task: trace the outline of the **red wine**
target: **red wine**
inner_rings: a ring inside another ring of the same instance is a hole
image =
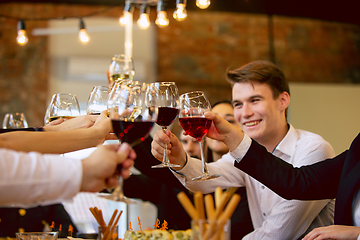
[[[180,124],[186,133],[199,141],[204,136],[207,134],[210,127],[213,121],[205,118],[197,117],[182,117],[184,118],[179,118]]]
[[[126,142],[133,146],[145,140],[149,133],[154,123],[154,122],[147,121],[139,122],[129,122],[121,120],[112,120],[112,124],[114,133],[115,133],[120,140],[122,142]]]
[[[162,127],[166,127],[170,125],[176,118],[179,112],[179,109],[174,108],[170,107],[159,107],[158,113],[157,124]]]

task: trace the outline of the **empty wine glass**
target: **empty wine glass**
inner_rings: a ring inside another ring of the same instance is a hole
[[[87,103],[86,113],[89,115],[100,115],[102,111],[107,110],[107,104],[109,96],[109,87],[105,86],[94,86],[89,96]]]
[[[203,150],[203,139],[211,127],[212,121],[204,117],[205,112],[211,111],[211,106],[205,95],[202,91],[195,91],[180,95],[180,106],[179,121],[186,134],[187,134],[194,138],[199,142],[201,154],[202,168],[203,173],[201,176],[190,179],[193,181],[203,181],[213,179],[221,176],[218,174],[213,175],[209,174],[205,161]]]
[[[20,113],[16,112],[18,113],[6,113],[3,120],[2,127],[4,129],[12,129],[23,128],[27,128],[28,126],[24,113]]]
[[[135,73],[133,61],[131,57],[128,57],[123,54],[117,54],[112,57],[112,59],[109,68],[109,77],[111,82],[113,82],[120,81],[124,79],[128,79],[133,80],[133,78]]]
[[[162,127],[163,131],[166,131],[167,129],[172,123],[176,118],[179,112],[179,98],[178,89],[175,82],[156,82],[150,84],[151,93],[156,95],[151,96],[150,94],[148,97],[150,102],[155,99],[156,103],[154,106],[158,107],[158,117],[156,123]],[[165,147],[164,151],[164,155],[162,163],[157,165],[152,166],[152,168],[177,167],[180,167],[180,165],[170,163],[168,157],[167,150]]]
[[[126,142],[133,146],[145,140],[157,119],[157,109],[150,104],[146,97],[149,91],[148,84],[135,81],[126,81],[118,85],[118,86],[115,90],[113,89],[109,97],[108,108],[110,114],[110,118],[112,122],[113,130],[121,142]],[[119,184],[111,194],[100,193],[99,196],[116,201],[131,203],[131,200],[125,197],[123,193],[123,179],[120,174],[119,179]]]
[[[73,94],[67,93],[58,93],[53,95],[51,100],[46,111],[46,113],[44,119],[45,124],[47,124],[52,121],[62,118],[67,119],[76,118],[74,117],[80,116],[80,109],[77,97]]]

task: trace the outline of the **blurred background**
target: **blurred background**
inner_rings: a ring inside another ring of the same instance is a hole
[[[167,12],[170,22],[167,27],[161,28],[155,25],[156,9],[151,8],[149,15],[151,24],[147,30],[141,29],[134,23],[132,31],[133,35],[133,45],[132,54],[135,65],[135,80],[151,82],[156,81],[175,81],[181,93],[194,90],[203,90],[212,103],[225,99],[231,99],[231,86],[225,80],[225,71],[229,68],[236,68],[256,59],[269,60],[281,67],[290,83],[291,99],[289,114],[289,122],[296,128],[307,130],[319,134],[332,144],[337,154],[348,148],[351,141],[359,132],[360,112],[358,106],[360,99],[360,20],[357,16],[356,7],[350,0],[333,3],[322,0],[289,1],[273,0],[213,0],[208,9],[203,10],[195,8],[195,0],[187,0],[187,18],[180,23],[172,18],[176,1],[168,0]],[[117,53],[124,53],[125,28],[118,24],[124,8],[124,1],[107,0],[73,1],[7,1],[1,0],[0,8],[0,120],[8,112],[24,112],[30,126],[42,126],[47,105],[52,95],[59,92],[76,94],[84,111],[92,87],[96,85],[107,85],[106,73],[112,56]],[[25,46],[18,45],[16,41],[18,22],[20,18],[24,20],[29,40]],[[79,42],[78,37],[80,17],[84,22],[91,41],[85,44]],[[139,17],[139,9],[134,9],[134,22]]]

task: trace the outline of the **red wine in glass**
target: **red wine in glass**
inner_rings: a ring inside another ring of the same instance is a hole
[[[121,142],[126,142],[133,146],[145,140],[149,133],[154,123],[155,122],[149,121],[142,121],[136,122],[112,119],[112,124],[114,133],[115,133]]]
[[[207,119],[202,117],[182,117],[184,118],[179,118],[180,125],[181,125],[185,132],[187,134],[191,136],[197,140],[197,141],[201,141],[202,138],[207,134],[212,123],[212,120]]]
[[[176,118],[179,112],[179,109],[170,107],[159,107],[158,110],[158,118],[156,123],[160,126],[163,127],[167,127],[171,125],[172,123]]]

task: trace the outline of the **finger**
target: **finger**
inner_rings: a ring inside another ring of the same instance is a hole
[[[66,120],[64,119],[60,118],[55,120],[54,120],[47,124],[46,126],[52,126],[60,124],[64,122]]]
[[[131,174],[131,173],[130,169],[126,169],[121,172],[121,176],[125,179],[129,178]]]
[[[116,177],[109,177],[111,178],[107,178],[105,182],[106,185],[105,188],[112,188],[118,185],[118,178]]]
[[[132,159],[126,159],[122,164],[123,169],[127,169],[131,168],[134,164],[134,160]]]
[[[113,133],[108,133],[105,138],[105,140],[118,140],[117,136]]]

